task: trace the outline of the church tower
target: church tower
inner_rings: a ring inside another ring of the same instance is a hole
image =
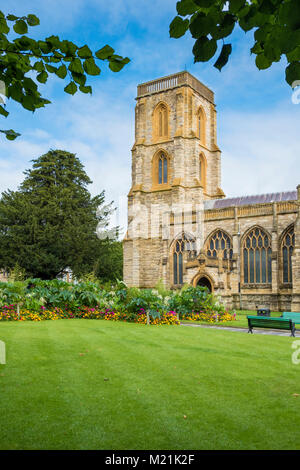
[[[128,195],[128,229],[124,242],[124,281],[129,286],[152,287],[162,279],[166,287],[174,287],[188,281],[185,277],[184,265],[191,254],[198,252],[203,243],[203,230],[204,200],[224,198],[224,194],[221,188],[221,153],[216,142],[216,111],[214,101],[214,93],[188,72],[184,71],[176,74],[138,85],[137,92],[135,118],[135,142],[132,149],[132,185]]]

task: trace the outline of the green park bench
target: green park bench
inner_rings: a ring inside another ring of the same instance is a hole
[[[249,332],[253,333],[253,328],[267,328],[285,330],[291,330],[291,336],[295,336],[295,322],[288,318],[277,317],[251,316],[247,316],[248,322],[248,334]]]
[[[290,319],[291,320],[296,324],[300,324],[300,313],[298,312],[283,312],[282,314],[282,318]]]

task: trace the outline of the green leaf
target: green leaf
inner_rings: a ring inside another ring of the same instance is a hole
[[[214,55],[217,49],[217,44],[216,40],[212,39],[210,40],[206,37],[200,37],[195,43],[193,49],[194,58],[194,62],[205,62],[212,58]]]
[[[262,0],[259,6],[258,10],[262,13],[270,15],[274,13],[274,12],[277,8],[271,0]]]
[[[24,77],[23,82],[22,81],[23,86],[27,93],[28,90],[33,92],[37,91],[37,85],[32,79],[28,77]]]
[[[0,18],[0,33],[8,34],[10,30],[10,28],[8,26],[5,18]]]
[[[95,64],[95,62],[93,58],[88,58],[90,59],[86,59],[83,64],[83,67],[86,73],[90,75],[99,75],[101,71],[99,67]]]
[[[82,86],[82,84],[79,88],[79,90],[83,93],[88,93],[92,94],[92,87],[90,86]]]
[[[5,134],[7,139],[10,140],[14,140],[19,136],[22,134],[17,133],[11,129],[9,130],[0,130],[0,132]]]
[[[238,13],[241,8],[245,6],[245,0],[230,0],[229,11],[233,13],[234,14]]]
[[[84,46],[78,49],[77,52],[78,56],[81,58],[88,58],[92,56],[92,52],[88,46],[86,45],[84,45]]]
[[[253,53],[257,55],[258,54],[262,53],[263,51],[263,49],[260,43],[258,42],[257,41],[251,49],[250,48],[251,53]]]
[[[0,114],[6,117],[9,115],[9,111],[8,113],[2,105],[0,105]]]
[[[10,14],[6,16],[7,20],[11,21],[15,21],[20,18],[14,15]]]
[[[300,62],[298,61],[296,62],[292,62],[286,69],[286,80],[288,84],[292,86],[293,82],[300,80]]]
[[[36,76],[37,80],[41,83],[46,83],[48,77],[48,73],[46,71],[42,71],[41,73]]]
[[[55,72],[58,77],[62,79],[64,79],[66,77],[67,73],[67,69],[65,65],[63,64],[55,71],[57,72]]]
[[[39,19],[36,15],[32,14],[28,14],[30,15],[27,15],[27,21],[28,25],[33,26],[35,26],[40,24],[40,20]]]
[[[71,72],[73,80],[77,83],[82,86],[84,86],[86,81],[86,76],[87,75],[74,72]]]
[[[214,38],[218,40],[218,39],[222,39],[230,35],[232,32],[236,23],[235,17],[233,15],[229,14],[225,14],[225,15],[220,25],[211,33]]]
[[[193,0],[182,0],[177,2],[176,7],[177,11],[180,16],[184,16],[193,14],[194,13],[198,10],[198,7]]]
[[[267,59],[272,62],[277,62],[280,60],[281,56],[281,51],[279,47],[277,45],[274,39],[269,41],[267,41],[264,45],[264,54]]]
[[[45,64],[45,66],[48,72],[51,73],[56,73],[57,69],[57,68],[51,65],[47,64]]]
[[[245,32],[249,31],[256,26],[258,26],[257,22],[257,18],[261,15],[257,12],[257,6],[253,3],[249,8],[248,12],[247,14],[242,16],[240,11],[239,15],[240,19],[239,24],[241,27]]]
[[[51,50],[52,48],[51,44],[46,42],[47,41],[38,41],[38,45],[40,49],[44,54],[48,54]]]
[[[295,62],[300,61],[300,46],[297,46],[295,49],[287,54],[286,55],[288,62]]]
[[[285,24],[290,27],[293,31],[300,29],[300,4],[299,0],[291,0],[288,2],[282,2],[282,4],[279,10],[279,19],[280,23]]]
[[[73,95],[77,92],[77,86],[74,81],[71,81],[64,89],[65,92],[70,94]]]
[[[183,36],[187,30],[189,26],[189,20],[187,19],[183,20],[180,16],[176,16],[171,23],[169,27],[169,31],[170,37],[177,38],[179,38]]]
[[[14,82],[13,85],[9,86],[8,89],[8,97],[10,97],[14,100],[18,102],[21,102],[23,94],[22,85],[19,83],[21,82]]]
[[[23,20],[17,20],[13,27],[14,31],[18,34],[24,34],[28,32],[28,28],[26,22]]]
[[[214,65],[219,71],[225,66],[228,61],[230,55],[232,51],[232,45],[230,44],[224,44],[222,48],[221,52],[218,59],[217,60]]]
[[[55,48],[56,49],[60,47],[60,41],[58,36],[53,35],[47,38],[46,37],[46,41],[51,47],[51,49]]]
[[[78,49],[76,45],[70,41],[66,40],[63,40],[60,44],[59,46],[61,51],[67,56],[71,57],[75,57],[77,49]]]
[[[109,68],[114,72],[119,72],[126,64],[130,62],[130,59],[126,57],[127,58],[117,59],[110,59],[109,62]]]
[[[268,24],[258,29],[254,32],[254,36],[256,40],[256,41],[263,42],[265,41],[268,35],[272,29],[272,25]]]
[[[212,5],[212,1],[210,0],[194,0],[195,4],[201,7],[206,8],[211,7]]]
[[[202,12],[201,12],[194,15],[193,16],[189,25],[189,28],[191,33],[193,37],[197,39],[206,36],[211,33],[211,32],[215,27],[213,17]]]
[[[34,96],[29,94],[27,94],[22,97],[21,103],[24,108],[30,111],[34,111],[36,107],[35,104],[34,100]]]
[[[33,69],[39,72],[45,71],[44,70],[44,66],[43,61],[39,61],[35,62],[35,63],[33,67]]]
[[[260,53],[262,54],[257,55],[256,60],[256,65],[259,70],[263,70],[269,68],[272,63],[272,61],[263,54],[265,53]]]
[[[96,57],[101,60],[105,60],[110,58],[114,53],[115,52],[113,48],[108,45],[105,45],[104,47],[95,52]]]
[[[74,58],[76,59],[73,59],[68,68],[71,72],[74,72],[78,74],[83,74],[84,72],[81,62],[82,61],[78,58]]]

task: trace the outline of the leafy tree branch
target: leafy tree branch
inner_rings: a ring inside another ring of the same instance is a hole
[[[195,41],[193,48],[194,62],[206,62],[214,57],[218,49],[219,40],[223,42],[221,50],[214,66],[221,71],[228,61],[233,48],[230,42],[225,44],[224,39],[231,36],[235,28],[238,24],[245,32],[254,31],[254,44],[250,51],[256,55],[255,63],[259,70],[267,69],[275,62],[279,62],[284,56],[288,63],[286,70],[286,82],[293,87],[293,83],[300,79],[300,0],[179,0],[176,6],[178,15],[174,18],[170,25],[170,36],[174,38],[180,38],[189,30]]]
[[[4,83],[6,97],[19,103],[25,109],[33,112],[38,108],[43,107],[51,102],[42,96],[38,88],[39,84],[45,84],[50,76],[54,75],[63,80],[68,77],[69,83],[64,87],[64,91],[72,95],[79,91],[83,93],[92,93],[92,87],[86,83],[88,75],[93,76],[100,75],[101,70],[96,61],[106,61],[113,72],[119,72],[131,59],[116,54],[113,48],[107,45],[94,52],[87,45],[79,46],[68,40],[61,40],[58,36],[52,35],[43,40],[36,40],[27,36],[29,27],[33,27],[40,24],[39,18],[32,14],[20,17],[10,14],[6,16],[0,10],[0,80]],[[14,140],[19,134],[11,129],[0,131],[5,134],[7,139]],[[3,99],[1,100],[0,109],[0,114],[5,117],[9,115]],[[11,41],[8,36],[12,31],[19,36]]]

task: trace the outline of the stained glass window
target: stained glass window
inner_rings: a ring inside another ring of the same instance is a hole
[[[221,230],[216,231],[209,239],[207,243],[207,248],[206,252],[208,257],[217,258],[218,256],[219,251],[223,259],[232,259],[233,252],[232,247],[232,243],[230,237],[226,233]]]
[[[167,184],[168,182],[168,160],[167,156],[163,153],[162,152],[159,156],[158,161],[158,183],[161,184]]]
[[[243,242],[242,252],[243,254],[243,263],[244,283],[256,283],[263,284],[272,282],[272,274],[271,261],[272,259],[271,240],[264,230],[256,227],[249,232]]]
[[[195,241],[194,239],[183,234],[181,238],[176,240],[173,250],[173,280],[175,285],[183,285],[183,253],[188,252],[195,251],[196,247],[195,246]]]
[[[292,256],[295,244],[295,239],[294,228],[293,226],[288,229],[283,238],[281,247],[282,251],[283,274],[283,283],[292,283]]]

